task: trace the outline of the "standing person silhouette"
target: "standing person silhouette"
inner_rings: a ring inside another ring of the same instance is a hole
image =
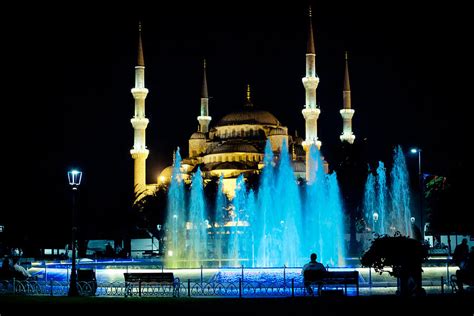
[[[464,238],[461,243],[456,246],[453,255],[453,260],[457,266],[458,266],[462,269],[467,260],[469,252],[469,249],[466,238]]]
[[[456,282],[460,293],[464,292],[463,283],[465,283],[469,285],[474,285],[474,246],[472,246],[470,251],[468,254],[467,258],[462,266],[460,266],[460,269],[456,271]]]
[[[316,279],[320,279],[326,270],[326,269],[322,263],[316,261],[317,257],[316,253],[312,253],[310,256],[310,262],[304,265],[302,269],[302,272],[304,280],[304,284],[306,289],[310,295],[314,295],[313,288],[312,290],[311,283],[313,282],[318,280]]]

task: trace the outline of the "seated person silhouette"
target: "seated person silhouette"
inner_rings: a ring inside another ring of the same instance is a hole
[[[31,274],[22,266],[18,263],[18,258],[14,258],[13,261],[13,263],[14,277],[19,280],[25,280],[31,277]]]
[[[7,256],[5,256],[2,262],[2,266],[0,270],[0,281],[6,288],[8,285],[8,280],[12,279],[14,275],[13,263],[11,259]]]
[[[304,265],[302,271],[303,276],[304,280],[304,285],[309,294],[313,296],[314,294],[311,284],[314,282],[318,282],[318,295],[322,285],[321,280],[325,273],[326,269],[322,263],[316,262],[317,256],[314,252],[310,256],[310,262]]]

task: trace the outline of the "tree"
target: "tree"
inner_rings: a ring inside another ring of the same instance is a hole
[[[158,186],[156,190],[151,194],[147,194],[142,197],[142,192],[136,193],[134,201],[132,205],[132,217],[131,219],[133,224],[132,231],[145,231],[159,239],[162,239],[156,225],[163,225],[166,219],[167,201],[167,195],[168,189],[166,185],[163,184]]]
[[[420,242],[397,233],[395,236],[377,236],[373,241],[371,246],[363,255],[361,259],[361,264],[366,267],[374,268],[376,272],[381,273],[386,272],[395,277],[399,278],[400,282],[400,290],[399,294],[402,296],[424,295],[425,293],[422,287],[422,263],[427,259],[428,253],[427,247]],[[393,271],[387,271],[383,269],[386,267],[391,267]]]
[[[425,189],[425,196],[427,203],[427,211],[429,224],[429,231],[435,234],[450,234],[454,233],[461,234],[470,235],[474,234],[474,222],[470,217],[470,213],[469,204],[470,206],[468,187],[465,183],[464,168],[459,167],[452,169],[446,177],[440,176],[432,176],[427,179]]]

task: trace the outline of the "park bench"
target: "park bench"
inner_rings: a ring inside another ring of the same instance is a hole
[[[324,272],[312,270],[305,270],[304,273],[304,280],[312,285],[317,285],[318,289],[318,296],[321,295],[321,291],[327,286],[336,286],[337,288],[344,285],[344,294],[347,295],[347,289],[348,285],[352,285],[356,287],[357,297],[359,294],[359,271],[328,271]]]
[[[452,293],[458,293],[458,292],[463,289],[459,289],[458,283],[458,279],[456,274],[452,274],[450,280],[451,289]],[[462,283],[468,286],[469,291],[470,291],[474,290],[474,279],[472,278],[464,278]]]
[[[79,291],[81,295],[92,295],[92,296],[96,294],[97,286],[96,274],[94,270],[92,269],[78,269],[77,272],[77,282],[79,287]]]
[[[149,273],[124,273],[125,285],[125,297],[132,296],[134,287],[138,287],[138,295],[142,296],[143,286],[149,287],[150,286],[168,287],[172,289],[172,293],[173,297],[179,297],[179,292],[180,282],[179,278],[174,277],[173,273],[163,272],[153,272]]]

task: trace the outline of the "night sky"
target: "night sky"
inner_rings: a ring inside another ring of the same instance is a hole
[[[159,172],[171,162],[173,149],[179,145],[186,156],[188,138],[197,129],[202,75],[202,59],[207,58],[211,124],[215,123],[225,114],[242,106],[247,83],[251,85],[253,102],[257,108],[271,111],[293,135],[295,130],[304,136],[304,121],[301,111],[304,105],[304,90],[301,80],[305,73],[305,56],[308,26],[307,3],[294,1],[263,6],[241,2],[225,2],[221,4],[156,4],[152,7],[114,7],[115,12],[94,6],[58,7],[29,7],[15,25],[2,21],[4,92],[3,112],[4,158],[4,183],[9,185],[6,198],[15,200],[13,207],[4,207],[2,217],[6,223],[29,222],[29,229],[39,229],[50,235],[62,232],[69,222],[70,202],[66,174],[68,168],[77,167],[84,171],[81,206],[95,223],[114,223],[115,210],[126,203],[132,188],[133,162],[129,153],[133,143],[133,130],[130,122],[134,109],[134,101],[130,91],[134,84],[134,67],[136,63],[138,20],[143,20],[143,37],[146,68],[146,85],[150,92],[146,101],[146,112],[150,122],[147,131],[147,143],[150,153],[147,164],[148,182],[155,182]],[[322,151],[338,143],[342,125],[341,117],[344,51],[348,50],[354,116],[353,127],[357,142],[367,138],[371,159],[388,161],[393,145],[400,144],[407,151],[412,145],[423,148],[423,170],[428,173],[443,175],[465,163],[467,132],[467,90],[460,87],[468,74],[467,21],[462,18],[463,8],[438,7],[432,2],[415,6],[398,2],[384,5],[325,3],[315,1],[312,6],[316,48],[316,69],[321,81],[317,91],[321,113],[318,123],[318,134],[323,144]],[[416,158],[407,156],[411,173],[416,171]]]

